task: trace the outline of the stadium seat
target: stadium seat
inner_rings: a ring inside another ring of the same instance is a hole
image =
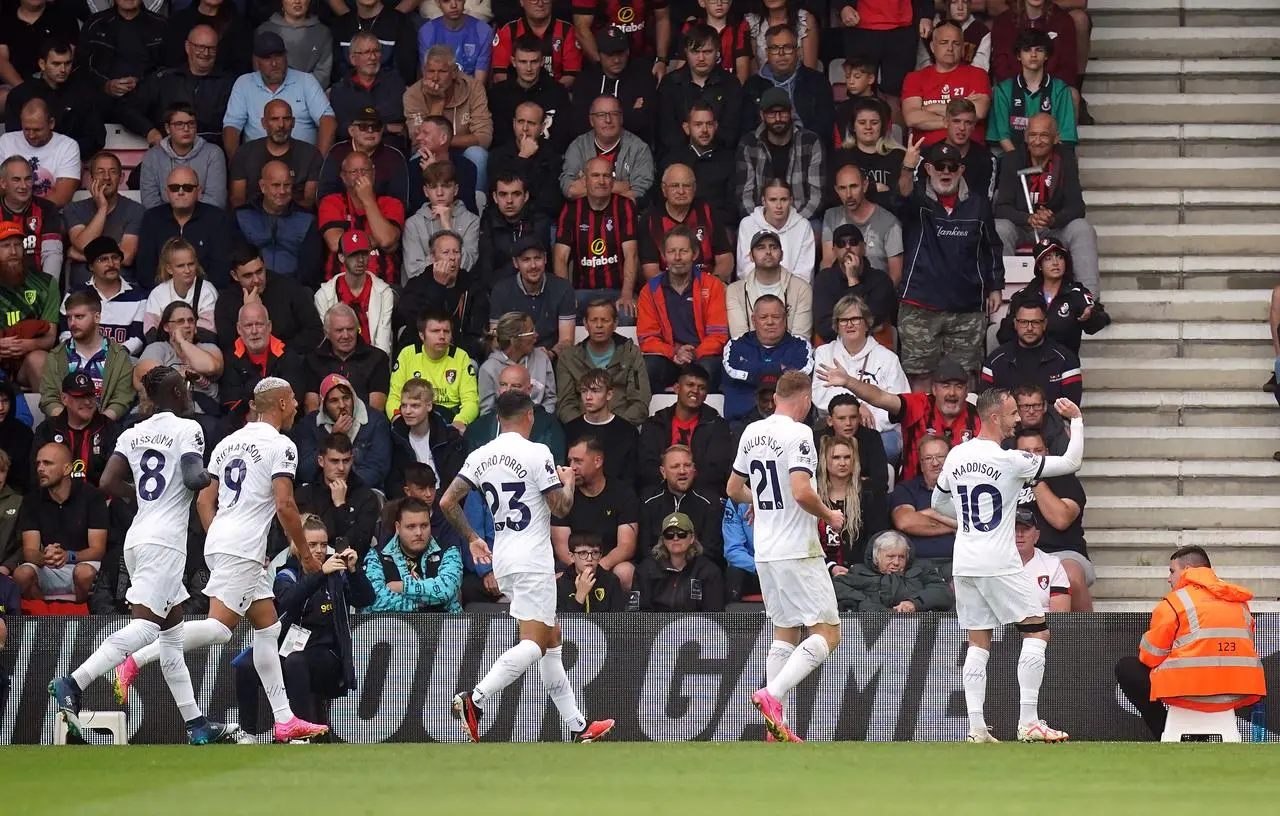
[[[1168,709],[1166,724],[1161,740],[1162,742],[1203,741],[1217,741],[1216,737],[1220,737],[1222,742],[1237,743],[1242,741],[1235,712],[1231,710],[1216,712],[1204,712],[1170,705]]]
[[[39,405],[40,397],[39,393],[24,393],[23,396],[26,401],[33,420],[32,424],[33,428],[37,427],[44,421],[45,417]]]
[[[82,728],[86,731],[105,731],[111,733],[114,745],[128,745],[129,732],[126,714],[122,711],[103,712],[87,710],[80,710],[79,717]],[[65,745],[67,734],[66,721],[60,716],[56,716],[53,737],[53,745]]]
[[[74,602],[74,596],[67,595],[63,596],[51,596],[46,600],[22,600],[21,605],[22,614],[30,616],[58,616],[71,617],[88,616],[90,612],[87,604]]]

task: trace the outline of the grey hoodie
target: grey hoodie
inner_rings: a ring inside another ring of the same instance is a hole
[[[406,220],[401,242],[404,260],[404,282],[422,273],[432,261],[431,237],[444,230],[441,222],[432,212],[430,202],[427,202],[413,215]],[[461,201],[455,201],[452,211],[452,230],[460,235],[463,241],[461,263],[461,269],[472,269],[478,258],[480,221],[478,216],[470,212]]]
[[[277,12],[259,26],[256,32],[271,31],[277,33],[283,40],[287,50],[288,68],[302,72],[312,74],[324,90],[329,90],[333,63],[333,39],[331,31],[314,16],[309,16],[297,26],[287,23],[282,14]]]
[[[224,209],[227,203],[226,158],[220,147],[197,137],[191,151],[185,156],[178,156],[173,150],[170,137],[166,136],[161,142],[147,150],[141,162],[139,187],[143,206],[149,209],[168,202],[167,178],[173,169],[183,166],[190,167],[196,174],[201,186],[200,202]]]

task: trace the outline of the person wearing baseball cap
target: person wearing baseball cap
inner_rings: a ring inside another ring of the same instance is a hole
[[[313,297],[318,314],[324,315],[334,306],[340,303],[347,305],[355,312],[359,325],[360,336],[368,343],[390,356],[392,352],[392,320],[396,299],[395,294],[388,283],[370,274],[369,269],[373,247],[369,234],[362,230],[348,229],[343,234],[339,244],[339,255],[343,271],[321,285]]]
[[[29,390],[39,390],[47,352],[56,345],[60,298],[57,280],[33,268],[25,253],[23,230],[14,222],[0,221],[0,337],[19,340],[17,346],[0,355],[0,371]],[[6,163],[3,170],[14,165]]]
[[[1070,612],[1072,604],[1070,580],[1061,559],[1056,555],[1039,550],[1040,532],[1036,518],[1029,505],[1021,505],[1016,509],[1015,522],[1015,544],[1022,562],[1023,572],[1031,579],[1044,612]]]
[[[321,155],[327,155],[333,144],[337,128],[337,121],[321,82],[309,72],[291,68],[287,46],[278,24],[273,31],[269,22],[256,33],[253,41],[254,71],[239,77],[232,88],[223,123],[223,146],[230,161],[242,143],[266,137],[263,113],[268,103],[277,100],[298,100],[303,104],[294,104],[292,138],[314,145]],[[299,27],[308,41],[315,36],[316,54],[331,54],[333,41],[324,27],[309,23]],[[319,40],[316,29],[324,33],[323,41]],[[324,73],[325,86],[329,78],[327,69]]]
[[[606,93],[617,98],[623,112],[621,124],[625,130],[634,134],[650,145],[654,143],[655,117],[658,112],[658,86],[651,62],[635,49],[633,40],[615,24],[596,31],[595,35],[600,61],[586,60],[573,88],[592,89],[590,93],[578,93],[574,96],[573,121],[576,131],[580,132],[592,126],[593,122],[589,115],[592,102],[597,93]]]
[[[803,220],[816,219],[820,214],[825,184],[822,168],[824,152],[823,141],[833,128],[829,121],[824,130],[815,132],[814,123],[805,118],[797,121],[792,95],[758,75],[749,79],[744,88],[748,102],[755,101],[754,111],[758,112],[759,126],[743,135],[738,156],[739,165],[747,168],[746,183],[740,186],[738,204],[740,212],[749,215],[764,202],[765,183],[779,177],[790,185],[793,208]],[[829,85],[822,79],[827,110],[831,109]],[[739,233],[739,262],[743,261],[744,237]],[[798,263],[801,256],[786,253],[790,264]],[[812,261],[809,274],[801,276],[808,280],[812,277]],[[785,31],[785,36],[794,38],[794,34]]]
[[[633,586],[634,605],[638,611],[669,613],[702,613],[724,611],[724,581],[719,567],[703,553],[701,544],[697,539],[695,525],[687,514],[675,512],[662,519],[660,536],[656,542],[639,542],[639,550],[651,545],[650,556],[643,559],[636,571]]]
[[[320,383],[320,408],[305,415],[299,423],[295,437],[299,454],[298,477],[299,482],[311,482],[318,476],[321,465],[316,457],[325,437],[332,433],[341,434],[349,438],[352,444],[352,472],[366,487],[381,490],[391,465],[391,429],[389,419],[381,412],[372,410],[356,394],[351,382],[343,375],[335,373],[326,376]]]
[[[1010,297],[1010,307],[999,328],[996,342],[1005,343],[1015,339],[1014,307],[1025,300],[1046,304],[1047,316],[1046,337],[1059,343],[1079,355],[1082,334],[1093,335],[1112,323],[1112,319],[1103,306],[1086,286],[1075,278],[1071,255],[1058,239],[1045,236],[1034,248],[1034,274],[1030,283]]]
[[[867,244],[861,231],[854,223],[844,223],[834,229],[828,246],[832,254],[832,264],[817,273],[813,286],[814,294],[814,333],[826,344],[842,335],[833,310],[844,297],[857,296],[864,301],[869,312],[863,334],[872,335],[888,323],[896,311],[897,299],[895,283],[887,273],[871,265],[866,258]]]
[[[57,414],[50,416],[34,430],[33,449],[37,450],[47,443],[58,443],[66,446],[72,453],[72,477],[87,479],[88,483],[97,486],[100,478],[113,451],[120,432],[120,425],[98,409],[98,384],[83,370],[66,373],[60,384],[60,402],[64,409]]]
[[[337,110],[338,119],[346,123],[342,132],[348,137],[334,145],[321,167],[318,185],[318,196],[322,199],[332,194],[344,192],[345,187],[341,169],[347,156],[354,152],[362,153],[371,159],[373,173],[371,178],[374,194],[379,197],[390,197],[402,202],[410,201],[409,166],[404,153],[386,142],[389,123],[403,120],[402,116],[388,117],[382,108],[369,104],[364,104],[353,110]],[[384,83],[389,81],[385,75],[379,75],[377,81]],[[396,97],[395,110],[399,110],[399,97]]]
[[[752,330],[751,316],[757,299],[765,294],[774,294],[782,300],[785,312],[787,332],[809,340],[813,332],[812,316],[813,294],[809,284],[789,270],[784,262],[783,242],[776,232],[766,227],[756,231],[750,240],[751,269],[727,287],[726,299],[730,338],[739,338]]]

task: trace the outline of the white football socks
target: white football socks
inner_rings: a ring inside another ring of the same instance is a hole
[[[774,698],[780,700],[814,670],[824,662],[830,651],[825,638],[817,634],[813,634],[800,643],[773,679],[769,680],[766,689]]]
[[[785,641],[774,640],[770,645],[766,658],[766,677],[767,683],[772,683],[785,666],[791,655],[795,652],[796,646]],[[783,707],[784,715],[784,721],[790,722],[788,699],[786,694],[782,697],[776,697]]]
[[[70,674],[81,690],[85,689],[97,678],[121,663],[127,655],[145,647],[155,641],[160,633],[159,625],[151,621],[135,618],[125,626],[108,636],[86,661]]]
[[[1020,724],[1028,725],[1039,721],[1038,708],[1038,696],[1044,673],[1047,641],[1031,637],[1023,638],[1019,660],[1017,666],[1017,676],[1020,692]]]
[[[548,695],[556,706],[564,723],[575,733],[585,729],[586,721],[577,704],[575,695],[563,665],[562,646],[549,649],[537,662],[541,678]]]
[[[225,625],[213,618],[208,618],[203,620],[193,622],[184,626],[183,651],[190,651],[217,644],[224,644],[231,639],[232,633]],[[132,653],[136,665],[140,668],[158,659],[159,655],[159,643],[153,643]]]
[[[286,691],[278,643],[281,627],[278,621],[265,628],[253,630],[253,663],[272,710],[275,722],[280,725],[294,718]]]
[[[486,698],[500,692],[517,679],[542,658],[543,654],[540,646],[532,640],[522,640],[498,657],[485,677],[476,686],[472,694],[473,703],[480,707]]]
[[[962,678],[970,726],[974,730],[987,728],[984,715],[985,696],[987,684],[987,666],[990,655],[989,650],[969,644],[964,661]]]
[[[184,656],[184,623],[180,621],[176,626],[160,632],[158,638],[159,660],[163,675],[181,715],[185,722],[190,722],[201,716],[201,711],[195,700],[192,683]]]

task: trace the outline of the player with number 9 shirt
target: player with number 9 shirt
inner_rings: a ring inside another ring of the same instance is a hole
[[[203,716],[195,699],[187,666],[182,657],[184,634],[182,604],[189,596],[184,585],[189,515],[193,496],[211,481],[203,463],[204,439],[199,423],[179,417],[190,410],[189,384],[181,374],[168,366],[156,366],[143,377],[143,387],[156,412],[121,434],[99,482],[102,489],[119,501],[137,501],[137,512],[126,535],[123,557],[131,582],[125,598],[131,604],[133,621],[112,634],[73,674],[53,681],[49,688],[71,734],[79,735],[79,695],[88,684],[121,662],[129,654],[157,642],[157,652],[169,659],[161,661],[164,677],[183,718],[192,744],[199,745],[231,739],[239,730],[236,725],[214,722]]]
[[[951,449],[945,460],[932,496],[932,508],[958,520],[953,557],[953,580],[958,624],[968,632],[969,645],[964,663],[963,683],[970,722],[969,742],[997,742],[986,724],[984,710],[987,665],[994,628],[1015,623],[1023,638],[1017,673],[1020,689],[1019,740],[1025,742],[1062,742],[1068,738],[1067,733],[1049,726],[1038,714],[1038,697],[1044,671],[1048,627],[1031,578],[1024,572],[1015,541],[1015,521],[1018,497],[1027,481],[1077,472],[1082,462],[1084,438],[1083,422],[1079,408],[1069,400],[1059,398],[1054,407],[1070,424],[1070,440],[1064,456],[1040,456],[1024,451],[1004,449],[1002,443],[1012,436],[1019,419],[1016,401],[1007,389],[988,389],[978,397],[976,409],[982,425],[978,436]]]
[[[572,469],[556,466],[549,447],[529,440],[534,419],[532,398],[520,391],[507,391],[496,398],[499,435],[471,453],[439,504],[444,515],[467,543],[476,563],[491,563],[500,591],[511,600],[509,614],[518,621],[520,641],[501,655],[473,690],[456,694],[452,711],[470,742],[479,742],[483,706],[537,663],[544,686],[576,742],[587,743],[599,740],[615,726],[612,718],[588,723],[580,710],[562,662],[561,632],[556,619],[557,592],[550,526],[551,513],[563,517],[572,509],[575,482]],[[494,519],[494,550],[470,527],[462,507],[470,491],[480,490]]]
[[[272,522],[277,518],[310,573],[321,569],[306,541],[292,489],[298,457],[294,443],[280,431],[290,429],[297,412],[297,401],[287,380],[267,376],[254,387],[250,421],[217,444],[210,459],[211,483],[198,495],[197,510],[206,529],[205,556],[210,573],[204,592],[211,599],[208,619],[187,625],[183,645],[185,651],[228,642],[241,620],[247,616],[253,627],[252,658],[275,718],[273,736],[278,743],[305,740],[327,733],[329,727],[304,721],[293,714],[285,689],[278,649],[281,629],[274,605],[273,580],[266,557],[267,539]],[[118,698],[122,703],[140,667],[158,656],[148,647],[128,657],[116,671]]]
[[[837,603],[818,535],[818,520],[838,529],[844,526],[843,513],[824,506],[812,483],[817,461],[812,430],[802,421],[811,408],[811,382],[801,370],[786,371],[776,382],[774,414],[745,427],[726,490],[731,501],[752,505],[756,566],[767,614],[774,626],[774,637],[766,660],[767,685],[752,695],[752,702],[764,717],[772,740],[802,742],[786,723],[784,703],[787,694],[826,659],[839,643],[840,623]],[[810,637],[800,641],[803,628],[809,629]]]

